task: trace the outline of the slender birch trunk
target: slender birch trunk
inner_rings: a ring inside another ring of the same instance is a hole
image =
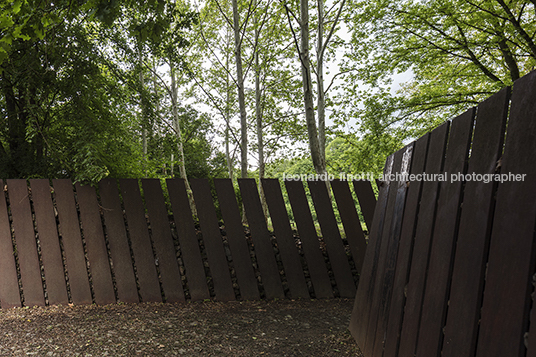
[[[233,164],[232,159],[230,153],[230,75],[228,70],[226,72],[226,79],[225,83],[226,87],[225,119],[226,124],[225,131],[225,143],[226,157],[227,167],[229,175],[229,179],[233,180],[234,176],[233,169]],[[230,60],[228,51],[226,54],[226,61],[225,65],[227,70],[229,68]],[[230,41],[230,34],[228,30],[227,32],[226,40],[228,44]]]
[[[259,55],[258,50],[254,53],[255,77],[255,91],[256,125],[258,152],[258,163],[259,177],[258,186],[260,194],[261,204],[266,218],[267,217],[268,209],[261,181],[265,176],[264,142],[263,135],[263,123],[261,103],[261,92],[260,77],[261,73],[259,62]],[[258,30],[256,29],[255,38],[258,38]]]
[[[244,88],[243,68],[242,63],[240,30],[238,8],[237,0],[232,0],[233,14],[233,25],[235,44],[235,53],[237,74],[238,94],[241,128],[241,178],[247,178],[248,161],[247,154],[248,147],[247,146],[247,122],[245,101]]]
[[[180,175],[184,180],[192,212],[197,217],[197,212],[195,203],[193,198],[193,194],[187,178],[187,175],[185,165],[185,159],[182,136],[180,125],[180,119],[178,113],[177,87],[175,69],[172,60],[169,60],[171,83],[171,92],[172,106],[173,124],[177,139],[177,148],[178,150],[180,163],[179,164],[179,171]]]
[[[145,105],[145,101],[143,98],[143,90],[145,86],[143,71],[143,63],[142,44],[140,39],[138,46],[138,54],[139,66],[140,70],[139,77],[141,92],[140,90],[141,108],[141,113],[140,118],[141,116],[142,136],[142,148],[145,173],[145,176],[147,176],[147,160],[148,160],[147,156],[148,152],[147,137],[146,120],[145,116],[146,110]]]
[[[325,175],[326,169],[325,158],[322,156],[320,142],[315,117],[313,99],[313,95],[311,75],[309,48],[309,9],[307,0],[300,0],[300,30],[301,36],[300,53],[300,57],[304,97],[305,112],[309,143],[311,156],[316,173],[320,175]]]
[[[326,133],[325,128],[325,104],[324,81],[324,76],[323,72],[324,64],[324,46],[323,42],[324,34],[324,0],[317,0],[318,8],[318,21],[317,54],[317,100],[318,122],[318,131],[320,155],[325,160]]]
[[[234,176],[233,171],[233,166],[232,159],[230,153],[230,109],[228,104],[226,105],[225,119],[226,123],[225,132],[225,149],[227,166],[229,177],[229,179],[233,180]],[[229,90],[227,90],[226,98],[227,102],[228,103],[229,99]]]

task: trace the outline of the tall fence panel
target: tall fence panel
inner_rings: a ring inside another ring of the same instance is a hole
[[[73,186],[70,180],[63,179],[52,180],[56,207],[58,214],[58,227],[65,256],[64,262],[71,300],[74,304],[87,304],[92,303],[93,299],[89,280],[85,250],[81,235],[80,224],[73,190]]]
[[[281,191],[281,187],[278,180],[274,179],[262,179],[263,191],[269,208],[272,223],[277,240],[284,268],[287,273],[286,276],[290,291],[290,295],[295,298],[304,298],[309,296],[309,292],[307,286],[305,278],[291,228],[289,218],[285,208],[284,198]]]
[[[226,258],[217,218],[212,199],[209,182],[205,179],[192,180],[191,184],[194,195],[203,238],[207,252],[208,263],[211,268],[212,278],[214,282],[214,287],[216,299],[223,301],[235,300],[235,294],[233,290],[229,266]]]
[[[2,308],[19,307],[21,306],[21,299],[17,275],[17,270],[15,262],[10,223],[8,212],[8,208],[4,194],[7,189],[7,185],[2,182],[2,193],[0,196],[0,270],[3,274],[0,274],[0,302]]]
[[[49,303],[54,304],[64,304],[68,303],[68,297],[60,246],[58,236],[58,232],[54,212],[49,181],[42,179],[34,179],[29,181],[32,189],[31,193],[34,198],[33,205],[36,228],[39,233],[39,237],[41,252],[41,257],[44,273],[46,277],[46,289],[48,296]]]
[[[119,180],[119,182],[123,201],[125,218],[132,251],[131,259],[134,265],[138,283],[138,292],[142,302],[161,302],[162,298],[156,265],[156,261],[153,253],[153,249],[149,235],[148,230],[145,211],[142,200],[139,185],[137,180],[129,179]],[[114,209],[110,207],[103,207],[103,209]]]
[[[131,303],[139,302],[136,280],[132,262],[128,238],[124,220],[123,212],[119,198],[117,182],[112,179],[104,179],[99,184],[99,189],[102,207],[103,218],[107,233],[110,258],[113,263],[113,267],[118,300]]]
[[[10,205],[13,223],[12,226],[14,232],[18,258],[20,274],[24,291],[24,301],[26,305],[31,306],[37,305],[41,306],[45,305],[43,286],[40,270],[40,266],[36,241],[34,235],[34,231],[32,215],[28,195],[28,188],[25,180],[7,180],[7,185],[11,188],[9,192],[10,196]]]
[[[302,183],[295,181],[286,181],[285,184],[294,216],[297,228],[300,233],[300,243],[302,247],[311,279],[312,285],[316,296],[322,298],[328,298],[333,297],[333,292],[328,272],[324,267],[324,260],[321,252],[318,248],[318,236],[307,200],[306,194]]]
[[[457,243],[457,252],[453,263],[453,267],[450,295],[451,307],[446,322],[443,352],[445,356],[469,356],[474,355],[482,299],[483,279],[488,252],[490,233],[491,227],[489,218],[494,206],[493,196],[496,189],[496,183],[487,184],[482,181],[472,181],[466,183],[464,194],[464,208],[461,213]],[[468,171],[480,174],[491,174],[495,173],[497,162],[501,155],[503,145],[510,93],[509,89],[505,89],[479,105],[470,161]]]
[[[242,299],[247,300],[258,300],[260,296],[254,269],[251,263],[251,257],[247,241],[244,238],[245,233],[236,198],[232,182],[225,179],[218,179],[214,181],[220,207],[225,207],[221,211],[225,226],[226,235],[233,259],[234,267],[238,285]]]
[[[94,186],[74,184],[69,179],[9,180],[3,182],[0,197],[0,302],[2,308],[21,306],[64,304],[106,304],[116,302],[175,302],[211,299],[222,301],[245,299],[352,297],[356,290],[360,264],[366,248],[364,221],[360,222],[352,191],[347,182],[333,183],[342,222],[338,222],[326,182],[287,181],[284,185],[276,179],[262,180],[268,211],[264,211],[256,180],[239,179],[237,188],[229,179],[215,180],[214,186],[206,179],[191,180],[192,193],[188,193],[184,181],[180,179],[170,179],[165,182],[154,179],[107,179]],[[367,195],[358,199],[374,204],[371,183],[358,183]],[[311,213],[313,207],[318,221],[313,221]],[[371,208],[361,207],[360,211],[365,212]],[[310,197],[306,193],[306,184],[310,190]]]
[[[76,195],[78,202],[78,207],[80,215],[80,219],[91,275],[94,299],[97,304],[108,304],[114,302],[115,300],[112,278],[108,255],[96,197],[95,190],[90,186],[82,186],[76,183]]]
[[[366,357],[447,356],[465,357],[534,356],[536,349],[536,327],[534,300],[534,280],[536,269],[536,167],[533,160],[536,155],[536,71],[514,82],[512,94],[505,89],[453,120],[444,124],[407,147],[414,150],[410,172],[413,176],[400,176],[393,181],[384,181],[381,186],[351,321],[350,330]],[[405,173],[405,169],[398,165],[399,152],[391,156],[386,163],[386,172]],[[404,205],[391,204],[396,190],[399,195]],[[395,229],[394,221],[402,222],[400,228]],[[409,186],[405,193],[399,189]]]

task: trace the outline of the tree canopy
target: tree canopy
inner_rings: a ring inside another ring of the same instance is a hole
[[[536,27],[534,1],[474,0],[390,1],[371,1],[351,0],[349,4],[350,11],[346,18],[352,37],[344,65],[348,80],[355,84],[349,93],[345,93],[346,98],[358,97],[364,108],[352,108],[363,122],[375,121],[387,130],[395,125],[402,138],[417,136],[479,102],[533,69],[536,62],[535,39]],[[395,92],[390,89],[393,74],[409,72],[414,78]],[[350,101],[343,98],[341,102],[351,105]]]
[[[181,63],[181,58],[176,52],[187,44],[181,31],[190,27],[195,17],[191,11],[171,4],[153,1],[145,5],[145,18],[129,19],[127,15],[140,9],[136,2],[131,3],[135,8],[95,2],[74,8],[72,2],[41,4],[22,2],[3,7],[3,15],[14,20],[3,23],[3,38],[9,46],[3,47],[5,55],[1,64],[0,84],[1,88],[0,107],[3,125],[0,131],[0,177],[71,177],[78,181],[94,182],[106,176],[131,177],[170,175],[172,165],[188,165],[194,177],[211,175],[219,164],[211,138],[211,125],[206,115],[201,115],[191,108],[184,107],[179,110],[185,124],[181,127],[184,137],[183,143],[192,155],[182,163],[171,132],[169,100],[162,97],[161,84],[144,64],[166,60]],[[131,55],[136,52],[136,38],[147,43],[147,58],[142,67]],[[138,138],[142,127],[149,130],[145,152]],[[56,19],[42,27],[44,17]],[[144,76],[148,78],[143,86],[139,79]],[[144,116],[138,115],[143,106]],[[164,36],[168,42],[161,41]]]
[[[333,1],[209,0],[195,4],[186,1],[156,0],[142,2],[98,0],[80,1],[41,1],[19,0],[0,3],[0,178],[71,177],[77,181],[94,182],[106,176],[125,177],[236,177],[240,167],[242,176],[279,176],[284,170],[356,174],[363,172],[380,173],[386,156],[418,136],[476,104],[533,69],[536,63],[536,0],[432,0],[428,1],[346,0]],[[410,78],[403,83],[395,82],[401,73]]]

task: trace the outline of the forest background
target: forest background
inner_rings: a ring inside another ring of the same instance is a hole
[[[128,1],[106,0],[0,1],[0,178],[71,178],[75,181],[94,183],[105,177],[130,178],[197,178],[276,177],[298,174],[341,174],[380,173],[387,155],[528,73],[536,65],[536,0],[400,0],[232,0],[174,1],[170,0]],[[395,85],[393,78],[403,73],[408,81]]]

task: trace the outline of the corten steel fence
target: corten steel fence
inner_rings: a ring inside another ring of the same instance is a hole
[[[194,221],[183,179],[170,179],[163,190],[160,180],[142,178],[141,183],[134,179],[105,179],[98,184],[98,188],[76,184],[67,179],[50,180],[44,179],[18,180],[3,180],[0,198],[0,300],[2,308],[21,306],[129,302],[178,302],[188,300],[215,299],[221,301],[284,298],[305,298],[354,297],[366,246],[364,235],[348,181],[333,181],[331,186],[346,236],[342,238],[325,182],[309,182],[308,186],[321,232],[321,238],[313,220],[304,185],[301,181],[286,181],[285,186],[298,232],[292,230],[280,183],[274,179],[263,180],[262,184],[273,228],[269,230],[255,179],[241,179],[238,183],[248,225],[244,227],[234,186],[229,179],[216,179],[214,185],[222,217],[218,218],[209,181],[203,178],[190,181],[198,217]],[[355,182],[353,186],[361,205],[365,220],[371,223],[375,200],[370,182]]]
[[[385,173],[444,174],[447,181],[438,181],[440,176],[410,180],[397,178],[384,182],[381,187],[352,316],[350,329],[366,357],[381,357],[436,356],[449,357],[536,356],[536,310],[533,306],[536,257],[535,245],[536,209],[536,71],[514,82],[513,90],[505,88],[479,105],[433,131],[389,157],[385,167]],[[477,176],[472,174],[507,175],[488,177],[504,181],[486,182],[485,176]],[[471,174],[464,182],[454,180],[460,173]]]

